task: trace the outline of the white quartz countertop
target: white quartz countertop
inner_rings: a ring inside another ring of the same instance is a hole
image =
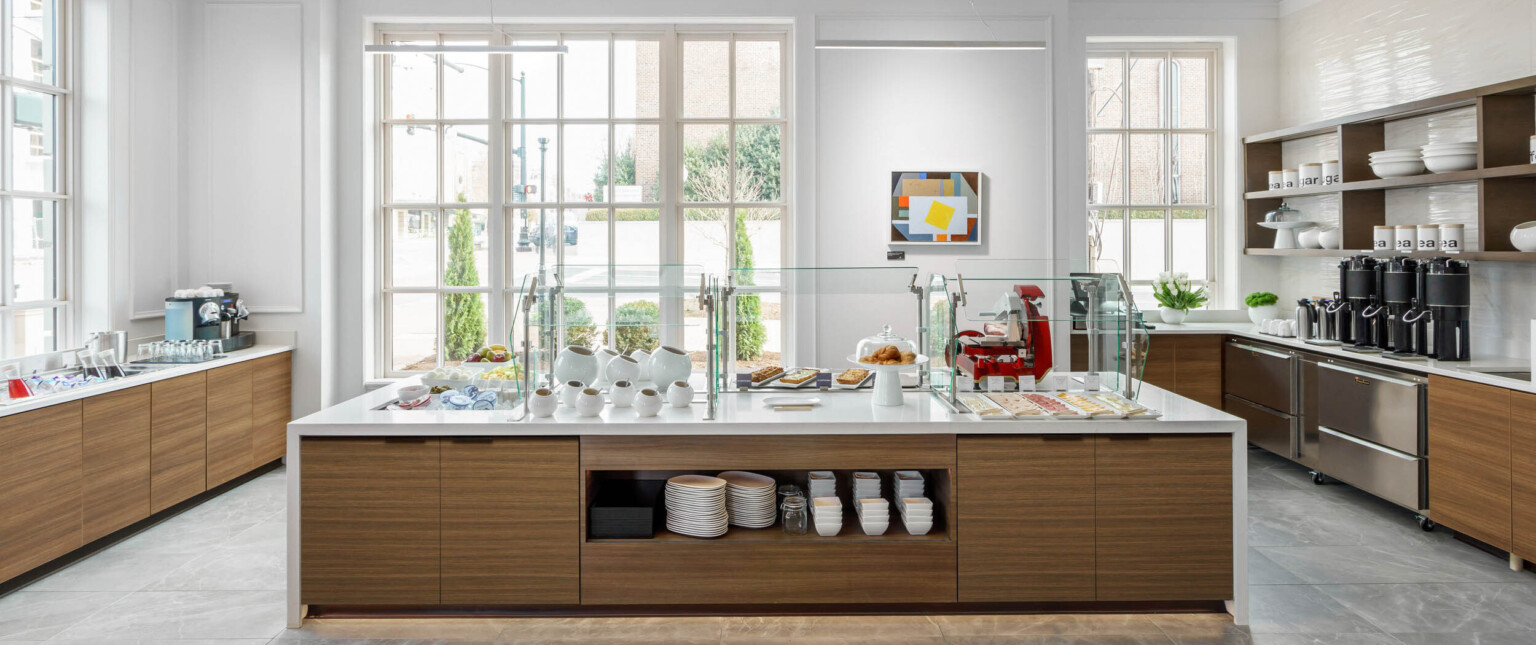
[[[1536,393],[1536,383],[1482,373],[1476,370],[1509,371],[1530,371],[1530,361],[1517,358],[1474,356],[1470,361],[1439,361],[1432,359],[1408,361],[1387,358],[1378,353],[1360,353],[1347,351],[1338,346],[1318,346],[1293,338],[1284,338],[1260,333],[1252,323],[1187,323],[1180,325],[1154,323],[1153,335],[1184,334],[1226,334],[1352,361],[1383,366],[1392,369],[1420,374],[1432,374],[1520,391]],[[1153,345],[1155,353],[1156,342],[1154,338]]]
[[[1243,420],[1148,384],[1142,385],[1138,402],[1164,414],[1160,419],[1065,420],[981,420],[973,414],[953,413],[929,392],[907,391],[904,406],[874,407],[869,391],[796,392],[795,396],[818,396],[821,404],[808,411],[774,411],[763,402],[765,398],[786,393],[722,393],[715,420],[704,420],[706,409],[702,394],[687,408],[664,407],[658,417],[639,418],[633,408],[606,407],[598,418],[583,418],[564,406],[550,419],[524,419],[521,410],[472,411],[438,410],[393,411],[376,409],[393,401],[399,388],[417,381],[410,379],[386,386],[289,423],[289,435],[308,436],[503,436],[837,434],[1071,434],[1236,432],[1245,428]]]
[[[229,353],[223,358],[192,364],[165,365],[161,368],[91,386],[31,397],[0,405],[0,417],[83,399],[125,389],[247,361],[292,350],[294,346],[285,344],[263,344],[259,341],[255,346]]]

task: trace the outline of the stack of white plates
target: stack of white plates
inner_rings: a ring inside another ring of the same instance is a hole
[[[1430,171],[1436,173],[1469,170],[1477,168],[1477,142],[1468,142],[1431,144],[1421,147],[1422,160],[1425,167]]]
[[[858,498],[856,502],[856,509],[862,529],[867,535],[876,536],[881,535],[887,530],[889,523],[889,504],[886,500],[879,498]]]
[[[1425,170],[1425,165],[1418,148],[1407,148],[1381,151],[1370,153],[1370,165],[1374,173],[1381,178],[1408,176],[1422,174]]]
[[[924,478],[920,472],[915,470],[900,470],[895,473],[895,495],[897,499],[913,497],[921,497],[925,496],[924,483]]]
[[[665,488],[666,521],[668,530],[683,535],[705,538],[719,537],[728,531],[728,515],[726,507],[726,494],[727,482],[720,478],[693,474],[676,476],[669,479]]]
[[[835,536],[841,531],[843,516],[841,501],[838,497],[816,497],[812,499],[811,514],[818,535],[825,537]]]
[[[836,485],[835,474],[831,471],[810,471],[808,474],[808,493],[811,498],[826,497],[836,497]]]
[[[854,492],[853,499],[856,500],[868,498],[881,498],[881,479],[879,474],[875,472],[856,472],[853,474],[854,482]]]
[[[913,498],[900,498],[898,504],[906,530],[912,535],[924,535],[931,529],[933,521],[933,506],[931,500],[921,497]]]
[[[755,473],[740,471],[727,471],[719,473],[718,478],[727,482],[726,495],[726,505],[730,524],[747,528],[767,528],[775,523],[777,511],[776,504],[776,482],[770,477]]]

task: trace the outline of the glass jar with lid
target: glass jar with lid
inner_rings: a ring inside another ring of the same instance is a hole
[[[889,325],[885,325],[880,333],[864,338],[858,343],[855,355],[857,362],[866,365],[886,366],[911,365],[917,362],[917,347],[914,342],[892,333]]]

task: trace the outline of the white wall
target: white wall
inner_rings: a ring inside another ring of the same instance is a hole
[[[1351,0],[1347,2],[1285,2],[1279,24],[1281,67],[1279,96],[1283,125],[1304,123],[1536,74],[1536,4],[1528,0],[1468,0],[1452,3],[1423,0]],[[1529,297],[1530,285],[1536,284],[1536,265],[1525,263],[1473,263],[1472,351],[1478,356],[1530,356],[1529,322],[1536,318],[1536,302]],[[1457,221],[1470,224],[1468,237],[1476,237],[1477,192],[1468,185],[1448,185],[1388,193],[1388,223]],[[1282,300],[1332,294],[1337,288],[1337,261],[1312,258],[1266,258],[1259,262],[1280,278]],[[1429,141],[1470,140],[1476,136],[1471,112],[1463,110],[1389,123],[1386,132],[1387,148],[1419,146]],[[1330,136],[1286,143],[1286,164],[1320,159],[1319,155],[1337,146]],[[1337,218],[1337,197],[1314,197],[1291,204],[1309,214]]]

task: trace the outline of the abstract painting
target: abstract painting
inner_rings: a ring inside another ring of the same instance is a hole
[[[891,191],[890,244],[981,244],[981,189],[979,172],[948,171],[909,172],[892,172]]]

